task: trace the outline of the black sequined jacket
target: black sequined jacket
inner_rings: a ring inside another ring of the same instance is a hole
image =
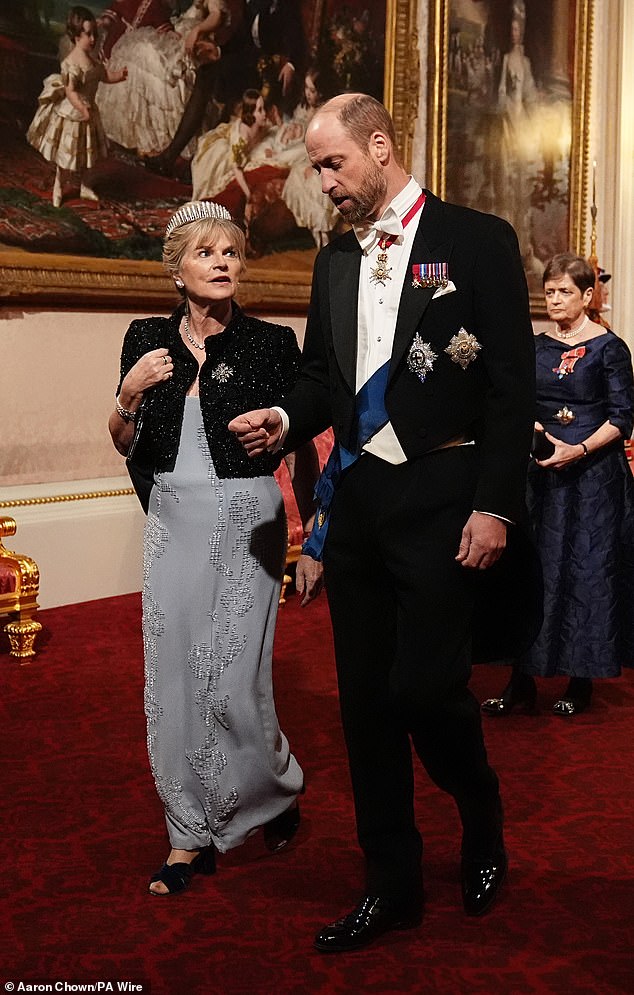
[[[222,478],[271,475],[280,464],[281,454],[265,454],[250,459],[227,426],[231,419],[243,412],[280,403],[297,378],[301,353],[293,329],[247,316],[234,302],[232,317],[224,332],[205,338],[206,358],[200,370],[199,385],[201,411],[210,451],[216,472]],[[167,348],[174,363],[173,377],[146,391],[140,446],[156,471],[171,471],[175,466],[187,392],[198,372],[198,364],[178,332],[185,305],[180,305],[169,318],[153,317],[133,321],[125,334],[121,358],[121,374],[117,394],[128,371],[146,352],[159,348]]]

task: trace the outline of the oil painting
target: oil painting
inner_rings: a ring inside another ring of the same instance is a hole
[[[195,0],[92,0],[81,6],[95,17],[91,59],[98,64],[98,78],[78,111],[68,96],[68,73],[76,43],[67,30],[68,3],[57,0],[30,0],[0,14],[0,113],[4,140],[0,149],[0,258],[5,300],[120,302],[135,297],[141,287],[148,298],[157,300],[170,291],[160,266],[162,236],[168,216],[186,200],[210,198],[226,205],[247,233],[252,303],[303,307],[316,250],[336,232],[340,223],[309,164],[303,142],[306,125],[317,107],[335,93],[359,89],[383,99],[386,73],[385,42],[390,35],[389,89],[402,69],[392,53],[405,47],[398,37],[405,0]],[[89,158],[76,154],[76,133],[91,129]]]

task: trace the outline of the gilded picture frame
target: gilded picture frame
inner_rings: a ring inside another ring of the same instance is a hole
[[[18,250],[0,244],[0,303],[5,306],[86,307],[143,309],[169,309],[175,302],[174,290],[160,263],[133,259],[111,259]],[[393,114],[401,147],[409,160],[418,100],[418,42],[416,30],[416,0],[380,0],[385,9],[384,101]],[[308,306],[314,251],[308,250],[292,265],[281,268],[275,255],[249,262],[247,273],[241,282],[240,302],[246,308],[277,314],[303,314]],[[321,4],[314,3],[315,12]]]
[[[532,314],[539,317],[545,314],[541,284],[544,263],[557,252],[572,251],[584,255],[588,202],[591,46],[594,0],[430,0],[427,174],[429,187],[448,200],[506,217],[517,231],[529,287]],[[506,44],[501,40],[508,31]]]

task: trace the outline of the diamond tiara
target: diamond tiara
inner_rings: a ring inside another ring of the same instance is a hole
[[[230,212],[223,206],[212,201],[196,201],[186,204],[178,209],[170,219],[166,227],[165,234],[166,239],[176,228],[193,221],[205,219],[224,220],[232,220]]]

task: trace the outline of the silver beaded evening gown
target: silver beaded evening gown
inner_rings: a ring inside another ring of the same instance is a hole
[[[212,843],[221,852],[243,843],[249,834],[288,808],[301,789],[304,776],[278,724],[272,691],[272,651],[286,541],[286,524],[281,494],[273,476],[219,480],[212,465],[198,397],[187,397],[175,470],[156,474],[144,535],[143,627],[145,659],[145,698],[150,764],[165,812],[171,846],[192,851]]]

